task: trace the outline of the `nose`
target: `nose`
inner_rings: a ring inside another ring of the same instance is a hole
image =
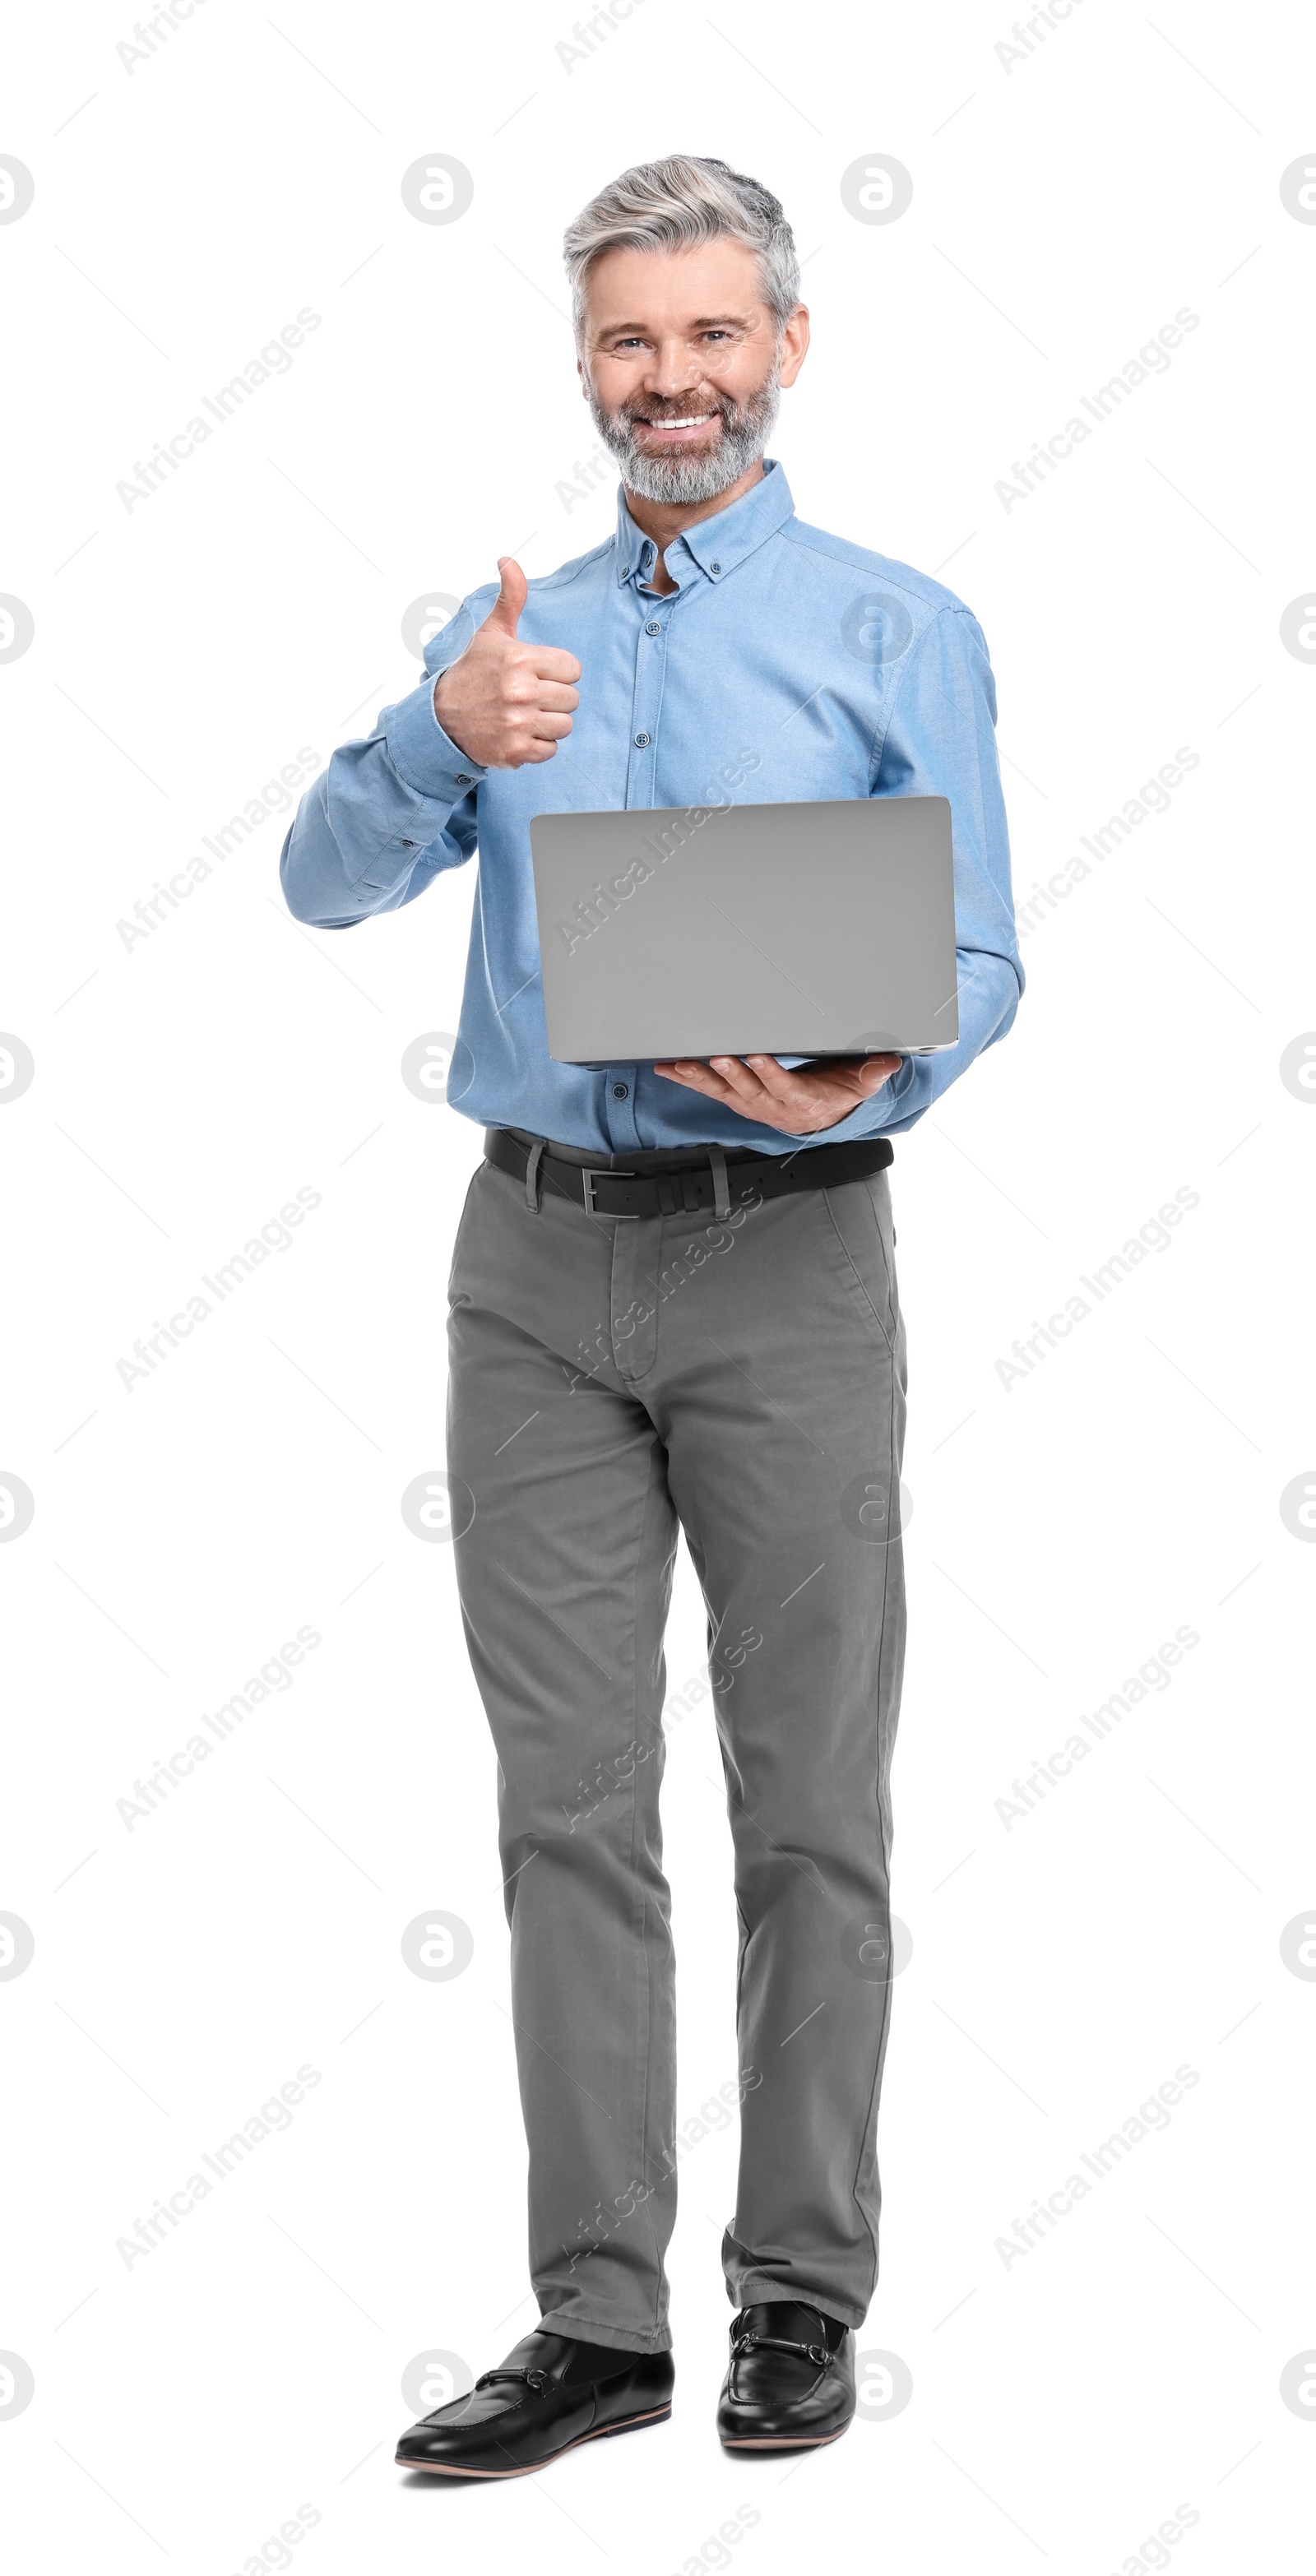
[[[644,378],[645,390],[666,400],[671,400],[698,387],[702,380],[698,365],[684,340],[674,333],[657,344]]]

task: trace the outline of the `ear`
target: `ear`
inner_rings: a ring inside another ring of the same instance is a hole
[[[810,343],[810,326],[808,309],[802,305],[797,305],[783,328],[779,381],[784,389],[793,385],[803,364]]]

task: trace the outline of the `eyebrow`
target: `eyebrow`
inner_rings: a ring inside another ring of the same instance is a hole
[[[748,327],[750,317],[742,312],[696,317],[685,327],[696,330],[730,326]],[[599,326],[599,336],[604,337],[619,333],[645,333],[650,326],[638,320],[605,323]]]

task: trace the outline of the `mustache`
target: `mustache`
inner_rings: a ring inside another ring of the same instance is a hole
[[[730,423],[737,418],[739,408],[731,398],[717,394],[693,392],[667,405],[641,395],[635,396],[621,406],[616,418],[631,425],[644,424],[662,425],[672,420],[684,418],[692,412],[706,412]]]

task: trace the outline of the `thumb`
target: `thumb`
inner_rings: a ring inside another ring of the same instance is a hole
[[[529,590],[526,578],[516,559],[509,556],[497,560],[502,584],[486,623],[516,641],[517,622],[525,606]]]

